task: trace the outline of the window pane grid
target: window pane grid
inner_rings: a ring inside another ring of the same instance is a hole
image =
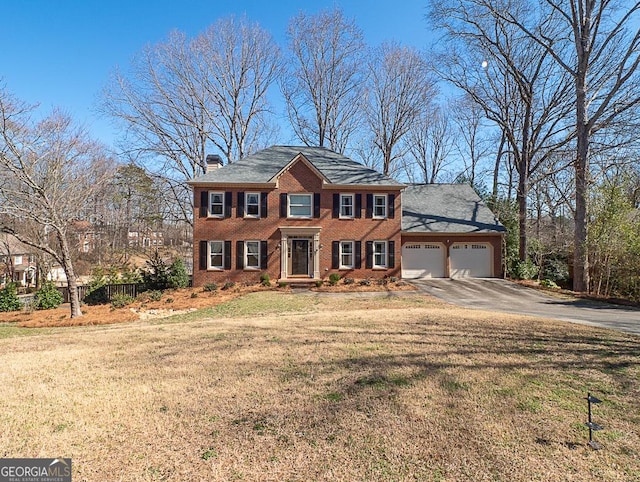
[[[222,241],[212,241],[209,243],[210,259],[210,268],[223,269],[223,258],[224,260],[223,251],[223,246],[224,246]]]
[[[246,241],[246,254],[245,267],[248,268],[258,269],[260,266],[259,262],[260,258],[259,247],[259,241]]]
[[[259,217],[259,195],[256,193],[247,193],[246,196],[246,216]]]
[[[383,268],[387,266],[386,254],[387,248],[386,250],[387,244],[383,241],[377,241],[373,243],[373,261],[374,267],[381,267]]]
[[[297,195],[289,195],[289,217],[311,217],[312,213],[312,199],[310,194],[301,194]]]
[[[223,216],[224,210],[224,198],[223,193],[210,193],[210,215],[215,216]]]
[[[354,264],[353,251],[353,241],[344,241],[340,243],[340,266],[343,268],[353,268]]]
[[[341,195],[340,200],[340,217],[353,217],[353,195]]]

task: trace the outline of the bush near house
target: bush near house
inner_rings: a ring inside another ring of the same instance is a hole
[[[64,300],[62,295],[52,282],[46,282],[40,290],[36,292],[34,299],[34,305],[35,309],[41,310],[54,309],[60,306]]]
[[[17,311],[22,308],[22,304],[19,299],[17,293],[17,288],[15,283],[8,283],[6,287],[0,291],[0,311],[6,312],[11,311]]]

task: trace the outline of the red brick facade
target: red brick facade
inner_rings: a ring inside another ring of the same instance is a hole
[[[363,278],[382,278],[386,276],[400,276],[401,222],[401,188],[379,188],[367,186],[340,187],[324,182],[319,173],[301,159],[280,175],[275,186],[265,185],[194,185],[194,263],[193,286],[229,281],[244,282],[258,282],[261,273],[267,272],[272,280],[287,278],[287,273],[283,271],[287,253],[281,250],[291,250],[291,245],[285,246],[287,239],[301,238],[308,239],[309,255],[315,267],[311,269],[308,278],[327,278],[331,273],[339,272],[342,277]],[[282,206],[287,194],[312,193],[314,201],[314,216],[308,219],[294,219],[284,216],[287,208]],[[361,266],[342,270],[335,267],[335,241],[354,241],[354,246],[360,247],[360,252],[353,255],[361,261]],[[248,240],[261,242],[262,266],[258,269],[244,269],[238,256],[239,244]],[[354,194],[361,203],[355,217],[351,219],[336,218],[334,194]],[[222,269],[207,268],[207,241],[224,241],[225,245],[226,266]],[[367,268],[367,257],[372,241],[387,241],[387,268]],[[372,194],[384,194],[388,195],[387,218],[383,219],[371,218],[366,205]],[[203,201],[208,204],[208,195],[202,192],[224,192],[226,216],[217,218],[208,215],[207,206],[202,206]],[[250,218],[243,215],[244,193],[259,193],[261,212],[266,200],[266,216]],[[315,205],[319,200],[319,210]]]

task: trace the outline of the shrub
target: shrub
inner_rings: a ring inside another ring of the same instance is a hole
[[[317,287],[321,287],[323,284],[323,280],[315,280],[315,286]]]
[[[147,269],[142,269],[142,279],[147,289],[156,290],[160,290],[165,289],[169,286],[170,270],[168,266],[160,256],[157,250],[152,257],[148,260],[146,262]]]
[[[363,286],[369,286],[371,285],[371,281],[367,279],[364,279],[360,281],[360,285]]]
[[[217,290],[218,289],[218,285],[215,283],[208,283],[203,286],[203,291],[208,292],[212,292]]]
[[[514,275],[517,279],[525,280],[532,279],[536,277],[538,273],[538,268],[530,259],[525,261],[518,261],[515,266]]]
[[[544,279],[540,281],[540,285],[544,287],[557,289],[561,288],[553,281],[554,280]]]
[[[0,291],[0,311],[4,312],[13,311],[17,311],[22,308],[22,304],[19,299],[17,293],[17,287],[15,283],[8,283],[6,287]]]
[[[343,283],[346,285],[350,285],[355,283],[355,280],[352,278],[344,278]]]
[[[329,276],[329,282],[331,286],[336,286],[339,281],[341,277],[339,273],[331,273]]]
[[[129,295],[119,293],[112,296],[111,305],[114,308],[122,308],[133,303],[135,299]]]
[[[397,283],[398,281],[398,277],[393,276],[391,277],[390,278],[391,283]]]
[[[52,282],[46,282],[42,287],[35,295],[33,304],[35,309],[39,310],[54,309],[58,307],[63,303],[64,299],[62,295],[54,285]]]
[[[150,301],[160,301],[160,298],[161,300],[163,294],[162,291],[158,290],[152,290],[147,292],[147,296]]]
[[[285,288],[289,286],[289,283],[288,282],[280,281],[278,284],[279,287],[281,288]]]
[[[186,288],[189,284],[189,275],[187,271],[187,267],[182,259],[178,258],[170,265],[168,274],[167,283],[169,288]]]
[[[234,287],[235,286],[235,282],[228,281],[230,282],[227,282],[223,285],[222,290],[227,290]]]
[[[197,298],[198,297],[198,293],[196,292],[192,292],[190,296],[193,300],[193,298]]]
[[[270,277],[268,273],[262,273],[260,276],[260,281],[263,286],[269,287],[271,286]]]

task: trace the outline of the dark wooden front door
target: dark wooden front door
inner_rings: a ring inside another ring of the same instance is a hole
[[[291,269],[292,275],[309,275],[309,240],[303,239],[292,239],[292,256],[291,261],[292,265]]]

